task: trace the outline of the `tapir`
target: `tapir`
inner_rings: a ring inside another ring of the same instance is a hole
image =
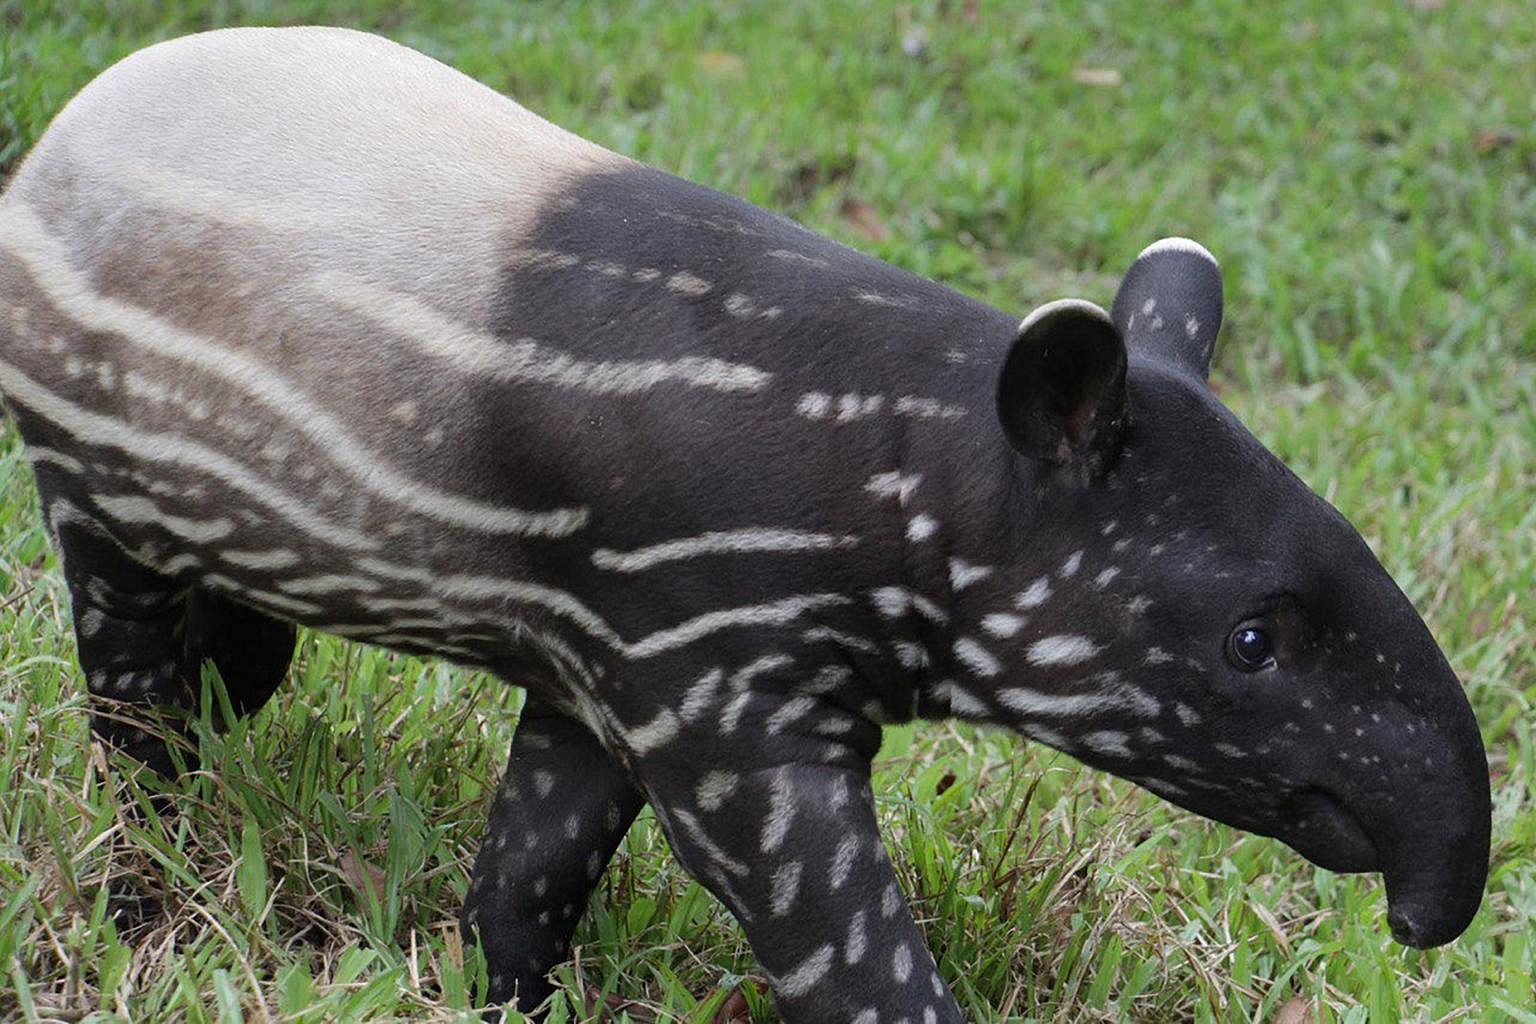
[[[1383,874],[1392,935],[1415,948],[1452,941],[1479,908],[1488,862],[1491,793],[1481,736],[1459,681],[1414,608],[1348,522],[1269,453],[1214,396],[1207,379],[1224,303],[1218,262],[1196,242],[1165,238],[1135,257],[1108,311],[1081,299],[1054,300],[1019,318],[818,236],[795,222],[584,142],[437,61],[367,33],[299,27],[213,31],[148,47],[103,72],[59,113],[0,199],[0,385],[23,438],[66,583],[97,736],[135,761],[174,770],[154,709],[190,710],[210,660],[239,712],[261,708],[286,674],[297,626],[490,671],[528,695],[469,886],[463,929],[485,949],[491,1003],[544,1001],[593,887],[638,811],[649,802],[679,862],[738,918],[789,1022],[937,1024],[963,1018],[912,917],[876,824],[869,773],[885,724],[944,717],[1007,727],[1205,816],[1281,840],[1326,869]]]

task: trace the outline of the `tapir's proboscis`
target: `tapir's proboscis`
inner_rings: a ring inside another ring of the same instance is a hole
[[[143,49],[105,72],[60,113],[0,198],[0,386],[22,434],[68,587],[97,736],[139,761],[173,773],[167,735],[194,705],[203,662],[214,663],[237,711],[257,710],[282,681],[296,626],[488,670],[528,692],[466,901],[465,934],[485,947],[491,1001],[541,1002],[603,868],[643,803],[651,804],[678,860],[740,920],[789,1022],[933,1023],[962,1017],[908,909],[877,827],[869,779],[883,724],[946,717],[1003,725],[1214,819],[1282,840],[1319,866],[1384,875],[1391,934],[1416,948],[1452,941],[1477,912],[1487,871],[1491,801],[1483,742],[1460,683],[1415,610],[1348,522],[1293,475],[1214,397],[1206,379],[1222,313],[1221,271],[1205,248],[1178,237],[1156,242],[1134,259],[1109,312],[1070,298],[1015,316],[828,241],[784,218],[588,144],[436,61],[374,36],[335,29],[231,29]]]

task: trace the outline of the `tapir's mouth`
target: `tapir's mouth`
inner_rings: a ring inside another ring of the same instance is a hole
[[[1324,788],[1309,784],[1284,799],[1282,813],[1291,824],[1281,838],[1301,855],[1319,866],[1338,872],[1362,872],[1378,870],[1380,862],[1378,850],[1354,814],[1347,810],[1342,801]]]

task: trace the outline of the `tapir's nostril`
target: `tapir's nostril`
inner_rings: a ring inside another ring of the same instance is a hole
[[[1415,948],[1424,948],[1423,937],[1417,914],[1409,907],[1395,906],[1389,909],[1388,922],[1391,933],[1394,939],[1403,945]]]

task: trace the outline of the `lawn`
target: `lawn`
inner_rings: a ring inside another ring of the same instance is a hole
[[[1317,870],[1279,844],[1210,823],[1035,744],[942,723],[888,731],[875,786],[888,838],[922,926],[963,1004],[976,1021],[1536,1021],[1536,737],[1536,89],[1536,9],[1526,0],[1078,2],[635,3],[355,0],[339,3],[0,2],[0,176],[10,170],[66,99],[116,58],[157,39],[225,24],[325,22],[371,28],[434,55],[603,145],[788,214],[817,230],[1019,314],[1066,293],[1108,302],[1118,275],[1145,243],[1173,232],[1205,241],[1226,267],[1229,311],[1213,380],[1223,398],[1309,483],[1351,517],[1430,623],[1472,696],[1494,769],[1495,854],[1484,910],[1452,947],[1415,953],[1390,942],[1379,880]],[[159,819],[141,786],[114,787],[89,738],[63,583],[46,544],[19,439],[6,427],[0,452],[0,1019],[166,1021],[468,1019],[476,956],[459,948],[454,923],[521,697],[494,679],[307,634],[287,687],[267,710],[223,735],[202,729],[202,773],[178,788],[180,815]],[[738,985],[754,1021],[776,1020],[755,962],[729,915],[676,867],[648,813],[631,832],[583,922],[552,1020],[709,1020]],[[107,920],[106,883],[142,896],[143,922]]]

